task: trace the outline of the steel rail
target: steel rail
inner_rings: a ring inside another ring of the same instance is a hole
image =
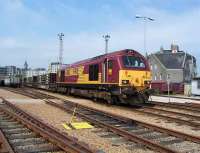
[[[200,108],[200,103],[194,103],[186,102],[185,101],[184,106],[190,107],[195,109]],[[181,103],[175,102],[173,102],[169,103],[177,106],[183,105]]]
[[[165,133],[172,136],[176,137],[193,142],[198,143],[200,144],[200,137],[188,134],[173,130],[161,127],[151,124],[143,122],[138,120],[134,120],[126,117],[124,117],[114,114],[102,111],[94,108],[90,108],[90,107],[79,104],[76,104],[70,101],[64,100],[64,99],[53,96],[54,99],[58,99],[62,100],[62,101],[67,103],[74,107],[74,106],[88,110],[98,113],[101,113],[114,118],[122,121],[126,123],[134,123],[140,125],[144,127],[158,131],[162,133]],[[45,95],[47,94],[43,93],[39,95],[43,98],[47,97]],[[47,100],[46,100],[48,104],[53,103],[52,105],[55,105],[55,103],[51,101]],[[69,108],[68,111],[69,112],[71,113],[71,111]],[[58,106],[62,109],[63,106]],[[87,120],[86,118],[85,120]],[[95,122],[97,122],[96,120]]]
[[[198,128],[200,127],[200,123],[192,122],[185,120],[177,118],[164,115],[158,114],[151,112],[140,110],[134,109],[133,111],[144,114],[148,114],[150,115],[159,117],[167,119],[183,124],[188,125],[192,127]],[[85,108],[90,109],[92,108],[85,106],[84,106],[80,104],[79,103],[79,107],[81,107],[85,109]],[[73,102],[72,102],[59,98],[60,99],[64,101],[72,104],[73,105],[74,105]],[[97,111],[100,111],[96,109],[94,109]]]
[[[182,99],[193,100],[200,101],[200,98],[191,97],[187,97],[175,96],[171,95],[169,96],[173,98]],[[164,97],[168,97],[168,95],[151,95],[153,96]]]
[[[172,102],[174,103],[169,103],[170,107],[172,105],[177,107],[172,107],[174,108],[179,107],[184,108],[184,109],[189,111],[190,110],[191,111],[200,113],[200,110],[196,108],[199,107],[200,109],[200,104],[196,104],[195,106],[195,104],[185,103],[184,104],[176,103]],[[46,98],[56,98],[54,96],[50,95],[46,95],[45,99]],[[34,96],[39,96],[37,94],[43,95],[42,94],[41,92],[33,91],[38,93]],[[155,102],[151,103],[153,104],[157,103]],[[188,108],[188,106],[190,107],[192,108]],[[27,90],[26,92],[28,92]]]
[[[200,110],[195,107],[200,107],[200,104],[186,103],[182,104],[173,102],[167,103],[160,102],[154,101],[150,101],[152,105],[153,104],[154,105],[163,106],[171,108],[176,108],[177,110],[177,106],[182,108],[186,110],[200,113]],[[18,91],[10,89],[11,88],[6,88],[6,90],[19,94],[23,94],[22,95],[27,96],[32,98],[37,99],[37,96],[43,96],[43,98],[50,98],[54,99],[52,98],[58,98],[56,97],[51,95],[45,94],[45,97],[44,97],[44,93],[38,92],[39,91],[34,91],[34,88],[32,91],[36,92],[34,93],[30,93],[29,90],[28,92],[26,88],[22,90],[25,92],[21,93],[23,92],[21,91],[18,90]],[[193,108],[195,109],[192,109]]]
[[[157,111],[165,113],[167,113],[175,115],[179,115],[185,117],[194,119],[199,120],[200,120],[200,116],[190,115],[192,114],[186,114],[179,112],[166,110],[158,108],[150,107],[142,106],[144,107],[140,109],[150,110]]]
[[[197,128],[195,127],[200,127],[200,123],[192,122],[190,121],[177,118],[164,115],[158,114],[151,112],[150,112],[143,110],[134,109],[134,111],[139,113],[148,114],[150,115],[159,117],[169,119],[179,123],[188,125]],[[38,96],[40,96],[40,98],[48,98],[49,95],[43,94],[43,96],[40,92],[39,94],[36,90],[36,93],[33,95]],[[145,107],[145,108],[149,108],[150,109],[149,107]],[[69,102],[68,100],[67,102]],[[154,109],[153,107],[152,109]],[[165,112],[167,112],[166,110]],[[172,111],[171,113],[173,113]]]
[[[150,103],[151,103],[158,106],[164,106],[170,108],[176,108],[177,110],[177,107],[180,108],[190,111],[198,113],[200,113],[200,109],[199,108],[189,107],[188,106],[184,104],[183,106],[183,104],[171,103],[167,103],[154,101],[150,101]]]
[[[185,120],[173,117],[168,116],[155,113],[143,110],[136,110],[136,109],[133,111],[143,114],[145,114],[158,117],[167,119],[168,120],[169,120],[179,123],[193,127],[198,128],[200,128],[200,123],[188,121],[189,120]]]
[[[51,95],[50,94],[51,98],[56,98],[62,100],[62,101],[72,105],[73,107],[78,106],[80,108],[81,108],[94,112],[99,112],[108,116],[119,119],[122,121],[124,121],[126,123],[133,123],[137,122],[137,124],[141,124],[146,127],[151,128],[158,131],[170,134],[174,136],[176,136],[183,139],[198,143],[200,143],[200,137],[195,136],[187,134],[177,131],[176,131],[169,129],[161,127],[151,124],[148,123],[148,124],[138,120],[134,119],[127,118],[114,114],[102,111],[102,110],[97,109],[93,108],[83,105],[79,104],[75,104],[74,102],[69,101],[62,98],[59,98]],[[41,98],[45,98],[50,95],[43,93],[39,95],[43,97],[39,97]],[[178,119],[176,120],[175,118],[176,122],[177,120],[181,123],[185,123],[185,120]],[[174,120],[174,118],[170,118],[170,119]],[[190,123],[186,124],[189,125],[190,125]],[[37,91],[34,92],[38,93]],[[35,97],[37,95],[36,93]],[[169,117],[167,118],[169,119]]]
[[[121,116],[111,113],[107,112],[97,109],[88,107],[89,106],[84,106],[80,104],[76,104],[72,105],[75,106],[79,108],[84,108],[82,109],[88,110],[94,112],[98,112],[110,117],[114,118],[121,121],[125,123],[135,124],[142,125],[142,126],[156,130],[160,132],[167,133],[167,134],[181,138],[185,140],[188,140],[193,142],[198,143],[200,144],[200,137],[191,135],[189,134],[183,133],[178,131],[165,128],[161,127],[148,123],[143,122],[138,120],[125,117]],[[56,103],[52,102],[53,101],[48,101],[47,103],[49,102],[50,105],[50,102],[53,106],[55,104],[58,105]],[[74,103],[70,101],[65,101],[63,102],[70,103]],[[59,106],[60,109],[61,108],[63,106]]]
[[[155,143],[148,140],[140,137],[134,134],[129,132],[113,126],[104,122],[100,121],[96,119],[94,119],[82,113],[78,112],[76,112],[76,116],[77,115],[85,120],[89,121],[90,122],[99,126],[100,127],[104,128],[117,134],[120,135],[130,141],[136,142],[137,143],[141,143],[145,145],[145,146],[157,151],[164,153],[179,153],[176,151],[168,148]],[[46,103],[54,106],[66,111],[70,113],[73,113],[73,110],[69,108],[68,108],[56,103],[49,100],[45,100]]]
[[[5,112],[9,114],[19,121],[26,125],[26,126],[42,136],[46,139],[55,144],[63,150],[67,152],[74,153],[95,153],[96,151],[90,149],[88,146],[84,145],[73,138],[65,134],[58,132],[59,130],[54,128],[54,127],[47,125],[47,123],[43,123],[41,120],[37,119],[26,112],[22,110],[13,104],[8,101],[4,99],[3,98],[3,102],[7,105],[14,110],[15,113],[9,111],[1,108],[0,109]]]
[[[15,90],[8,88],[4,88],[7,90],[14,93],[23,95],[24,96],[31,97],[29,98],[37,99],[36,96],[29,94],[26,92],[21,91],[23,90],[19,91],[20,90]]]
[[[1,130],[0,128],[0,153],[15,153],[7,140],[4,135],[2,131]]]
[[[196,107],[200,108],[200,103],[184,103],[187,105],[191,107],[198,108]]]

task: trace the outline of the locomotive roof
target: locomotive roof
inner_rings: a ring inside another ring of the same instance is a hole
[[[127,53],[131,51],[131,53],[132,51],[134,55],[135,54],[139,56],[143,56],[142,57],[144,56],[142,55],[138,52],[134,50],[130,49],[123,49],[125,50],[116,51],[106,54],[104,54],[90,58],[76,62],[71,64],[67,65],[67,67],[70,66],[75,66],[80,64],[84,64],[92,61],[102,59],[100,58],[110,57],[114,55],[122,55]]]

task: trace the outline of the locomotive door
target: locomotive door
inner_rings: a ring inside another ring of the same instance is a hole
[[[107,60],[106,58],[102,65],[102,83],[106,83],[107,81]]]
[[[114,64],[112,59],[105,59],[105,60],[102,67],[102,82],[104,83],[111,82],[115,81],[114,73],[113,72],[113,64]]]

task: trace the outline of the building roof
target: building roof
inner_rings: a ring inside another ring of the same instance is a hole
[[[158,52],[154,54],[164,66],[168,69],[180,69],[184,68],[182,67],[185,60],[187,60],[193,58],[194,62],[195,62],[196,59],[192,56],[189,54],[182,51],[179,51],[175,53],[170,52],[166,51],[167,52],[163,51],[165,52]]]
[[[181,52],[179,53],[156,53],[155,55],[160,61],[167,69],[182,69],[182,65],[184,61],[185,55],[186,54]]]
[[[198,77],[193,78],[193,80],[200,80],[200,76]]]

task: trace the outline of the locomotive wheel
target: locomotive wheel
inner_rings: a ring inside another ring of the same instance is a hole
[[[99,100],[95,97],[93,97],[93,100],[96,102]]]
[[[66,88],[66,95],[69,96],[70,94],[70,88]]]
[[[118,96],[112,96],[112,101],[113,99],[114,104],[119,105],[120,103]]]
[[[114,103],[112,99],[108,99],[110,100],[107,100],[107,102],[109,105],[113,105]]]
[[[107,102],[109,105],[113,105],[114,103],[113,99],[111,98],[112,99],[108,99]]]
[[[111,99],[107,100],[107,103],[111,105],[118,104],[119,104],[119,100],[117,96],[111,96]]]

